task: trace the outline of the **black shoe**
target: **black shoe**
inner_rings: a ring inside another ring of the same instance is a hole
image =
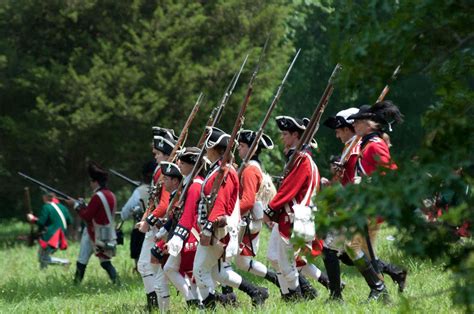
[[[76,284],[80,284],[82,281],[84,277],[85,271],[87,266],[88,265],[77,262],[76,265],[76,270],[74,279],[74,283]]]
[[[368,260],[365,256],[359,259],[353,261],[359,271],[362,275],[366,281],[371,290],[368,298],[368,302],[373,300],[378,301],[382,301],[385,303],[389,303],[389,297],[388,292],[383,281],[379,278],[379,274],[374,270],[372,263],[368,261]]]
[[[188,308],[192,309],[196,309],[200,307],[200,301],[196,299],[192,299],[194,300],[190,300],[186,301]]]
[[[252,284],[246,280],[246,279],[242,278],[242,281],[238,289],[246,293],[251,299],[253,307],[254,306],[258,306],[264,304],[266,299],[268,298],[268,291],[266,288],[258,287]]]
[[[299,285],[302,297],[307,300],[311,300],[315,299],[318,295],[318,292],[304,276],[300,274],[299,277]]]
[[[283,295],[283,300],[286,302],[297,302],[303,299],[303,298],[300,286],[293,290],[292,289],[288,289],[290,293]]]
[[[327,305],[329,303],[337,302],[342,303],[344,302],[341,291],[336,291],[338,292],[331,292],[329,297],[326,301]]]
[[[213,294],[209,294],[207,298],[202,301],[202,305],[204,309],[207,309],[214,310],[216,306],[216,296]]]
[[[368,302],[373,301],[381,301],[385,304],[391,303],[390,302],[389,294],[385,286],[381,289],[383,290],[374,289],[372,288],[370,292],[367,300]]]
[[[157,295],[155,291],[151,292],[146,295],[147,299],[147,308],[150,312],[154,310],[154,309],[158,309],[159,305],[158,304],[158,299]]]
[[[389,275],[394,282],[398,285],[398,289],[401,293],[404,291],[406,283],[407,271],[396,265],[388,263],[384,261],[379,259],[377,262],[378,267],[381,271],[383,273]]]
[[[280,288],[280,284],[279,283],[277,274],[275,272],[268,270],[267,269],[267,273],[264,278],[268,281],[272,283],[279,288]]]

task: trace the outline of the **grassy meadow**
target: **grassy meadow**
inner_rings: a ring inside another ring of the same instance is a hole
[[[116,287],[110,283],[105,272],[100,266],[97,258],[92,257],[82,284],[78,286],[72,284],[75,268],[75,262],[79,249],[79,242],[70,243],[68,251],[57,252],[55,256],[67,258],[73,262],[69,268],[52,266],[45,270],[40,271],[37,259],[37,246],[29,247],[23,242],[16,240],[17,235],[29,233],[29,226],[25,223],[14,221],[5,221],[0,224],[0,313],[7,313],[124,313],[139,313],[146,312],[146,300],[140,276],[132,271],[134,263],[129,257],[128,242],[128,233],[126,233],[125,245],[119,247],[118,253],[113,262],[121,277],[122,287]],[[363,304],[370,290],[354,268],[342,265],[343,279],[346,283],[344,294],[345,304],[325,303],[329,292],[317,282],[312,282],[321,295],[315,300],[292,304],[285,303],[281,301],[279,292],[276,287],[264,280],[248,275],[252,281],[269,288],[270,296],[265,305],[259,308],[252,308],[249,298],[245,294],[237,292],[240,307],[232,308],[217,307],[218,313],[355,313],[455,313],[460,311],[451,303],[450,294],[445,290],[450,288],[452,283],[449,272],[444,271],[442,265],[403,256],[394,246],[394,242],[386,239],[391,235],[396,237],[395,230],[383,229],[377,244],[378,255],[382,258],[407,267],[409,271],[407,287],[403,295],[398,295],[396,285],[387,277],[387,284],[393,304],[386,306],[375,303]],[[178,313],[188,312],[184,299],[172,289],[171,312]],[[269,232],[265,229],[258,260],[265,261],[266,247]],[[317,264],[322,269],[322,260],[318,257]],[[126,227],[130,230],[132,222],[127,222]]]

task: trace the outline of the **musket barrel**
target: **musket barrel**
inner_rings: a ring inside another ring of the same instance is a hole
[[[74,198],[50,186],[25,174],[21,172],[18,172],[19,175],[28,180],[46,189],[51,192],[52,192],[61,197],[66,199],[70,199],[74,201],[76,201],[78,200]]]
[[[124,175],[113,169],[109,169],[110,172],[120,178],[127,182],[136,187],[140,186],[140,182],[139,181],[135,181],[129,178]]]

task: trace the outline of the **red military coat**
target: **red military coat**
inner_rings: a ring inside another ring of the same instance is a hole
[[[393,170],[397,169],[397,165],[391,161],[391,158],[388,146],[385,141],[381,138],[375,133],[367,135],[362,138],[360,151],[357,162],[356,167],[357,173],[361,176],[365,175],[369,176],[380,166]]]
[[[87,224],[87,230],[92,241],[94,241],[95,237],[94,230],[93,221],[97,224],[102,225],[106,225],[110,223],[103,205],[97,193],[94,193],[91,199],[86,208],[79,211],[79,215]],[[106,188],[101,188],[95,192],[101,191],[104,195],[111,211],[111,216],[114,217],[116,206],[116,201],[115,196],[112,191]]]
[[[170,194],[164,187],[162,187],[160,196],[157,198],[158,202],[157,206],[156,207],[152,213],[156,218],[160,218],[164,217],[165,214],[169,204]],[[153,183],[156,187],[158,185],[159,179],[161,175],[161,168],[155,172],[155,173],[153,177]],[[160,168],[159,164],[157,167]]]
[[[359,153],[360,153],[360,139],[354,136],[351,140],[346,143],[341,156],[341,161],[343,165],[344,173],[340,180],[341,184],[344,186],[352,182],[353,184],[356,171],[356,165]],[[358,142],[354,145],[352,145],[354,140]]]
[[[219,217],[232,215],[239,193],[239,182],[237,172],[231,165],[227,165],[227,169],[228,171],[226,179],[219,189],[213,208],[209,208],[209,213],[208,220],[211,222],[215,222]],[[206,178],[203,185],[202,190],[203,195],[208,196],[210,195],[214,182],[217,177],[220,165],[215,165]]]
[[[293,213],[293,205],[298,204],[302,202],[311,184],[314,189],[319,189],[320,177],[319,172],[315,164],[313,175],[311,175],[312,169],[311,163],[313,162],[308,152],[303,152],[296,158],[295,165],[288,175],[283,180],[277,193],[268,205],[269,209],[275,212],[278,216],[277,222],[279,226],[279,231],[282,237],[289,239],[291,235],[293,223],[290,218],[288,212]],[[304,205],[310,205],[310,200]]]
[[[255,164],[249,163],[242,172],[240,179],[240,206],[241,216],[247,216],[254,206],[256,199],[256,195],[260,188],[263,178],[261,169]],[[251,234],[245,233],[242,241],[241,246],[242,250],[240,254],[244,256],[255,256],[252,247],[252,241],[258,236],[259,232]]]
[[[174,231],[174,234],[180,236],[184,241],[181,253],[181,259],[180,272],[184,274],[192,272],[193,264],[196,251],[197,250],[198,240],[196,236],[199,234],[200,230],[198,222],[198,206],[201,195],[200,195],[203,182],[203,177],[197,176],[193,181],[187,192],[182,214]]]

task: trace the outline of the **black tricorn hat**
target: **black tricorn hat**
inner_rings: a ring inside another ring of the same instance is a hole
[[[254,141],[256,137],[256,132],[255,132],[251,130],[243,130],[239,132],[239,136],[238,141],[246,144],[250,147]],[[267,135],[266,134],[262,134],[262,136],[259,141],[258,148],[262,149],[264,148],[269,149],[273,149],[273,142],[271,138]]]
[[[178,155],[178,159],[185,163],[192,164],[194,165],[197,161],[197,159],[201,151],[199,148],[195,147],[185,147],[184,149],[180,151]]]
[[[277,124],[278,128],[282,131],[297,132],[302,133],[306,128],[309,122],[309,118],[303,118],[301,119],[288,116],[277,116],[276,119]]]
[[[390,132],[391,130],[391,126],[396,123],[400,123],[403,122],[403,116],[397,106],[393,104],[393,102],[389,100],[384,101],[378,102],[372,106],[366,105],[361,106],[359,112],[348,117],[348,119],[352,119],[356,120],[365,119],[374,121],[381,124],[383,129],[387,125]]]
[[[168,139],[161,136],[155,136],[153,140],[153,146],[155,149],[160,151],[166,155],[171,155],[173,149],[176,144],[176,141],[172,139]]]
[[[335,116],[330,117],[324,121],[324,125],[332,129],[336,129],[346,127],[352,127],[353,119],[349,119],[348,117],[352,115],[356,114],[360,111],[359,110],[358,108],[349,108],[338,112]]]
[[[181,180],[183,176],[179,168],[176,164],[169,162],[161,162],[160,164],[161,170],[163,175],[166,176],[177,178]]]
[[[96,162],[95,161],[91,161],[88,165],[88,172],[91,179],[98,182],[104,183],[107,181],[108,177],[108,172],[103,168]]]
[[[213,148],[218,146],[226,148],[229,143],[230,137],[230,135],[219,129],[215,127],[206,127],[206,129],[208,133],[205,143],[205,147],[209,149],[209,148]]]
[[[172,129],[164,128],[156,126],[153,126],[152,128],[153,138],[160,136],[166,139],[168,139],[176,141],[178,140],[178,138],[175,134],[174,130]]]

